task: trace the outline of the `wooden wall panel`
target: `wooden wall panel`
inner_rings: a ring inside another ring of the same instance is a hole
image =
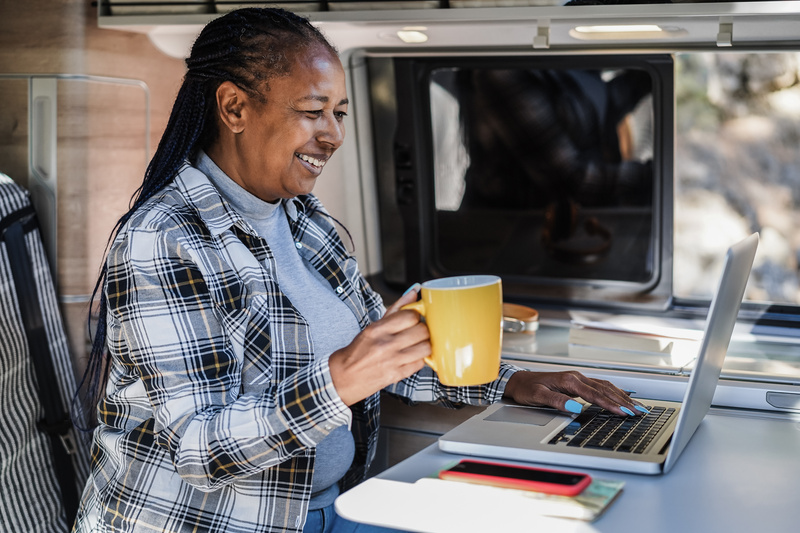
[[[17,183],[23,186],[27,185],[28,118],[28,84],[26,80],[16,79],[0,79],[0,171],[14,178]]]
[[[3,0],[0,4],[0,72],[28,72],[43,73],[66,72],[80,72],[85,58],[83,52],[86,26],[89,22],[84,15],[87,2],[80,0],[26,0],[22,2],[10,0]]]
[[[58,195],[57,284],[71,345],[78,368],[82,368],[88,339],[86,328],[88,298],[100,267],[107,239],[116,221],[126,210],[131,196],[140,183],[148,160],[161,135],[184,72],[183,62],[160,53],[144,34],[97,28],[97,10],[88,0],[27,0],[23,2],[1,2],[0,7],[0,75],[13,73],[79,75],[125,78],[143,82],[149,90],[149,117],[144,97],[145,89],[69,80],[59,80]],[[6,80],[0,79],[0,170],[27,187],[27,92]],[[145,129],[148,117],[150,121],[149,136]]]

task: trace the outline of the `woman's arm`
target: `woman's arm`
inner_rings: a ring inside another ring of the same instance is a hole
[[[494,381],[485,385],[466,387],[454,387],[442,385],[429,367],[423,367],[414,375],[388,386],[386,390],[415,402],[441,403],[450,406],[465,404],[478,405],[495,403],[505,397],[526,405],[544,405],[565,411],[575,412],[580,405],[571,398],[579,397],[621,415],[641,414],[641,407],[624,392],[609,382],[587,377],[576,371],[556,372],[530,372],[501,361],[498,378]],[[406,295],[387,309],[387,316],[397,313],[399,308],[416,298],[416,293],[412,291],[413,295]]]

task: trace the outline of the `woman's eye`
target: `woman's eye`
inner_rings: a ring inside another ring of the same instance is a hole
[[[306,110],[303,112],[310,117],[315,119],[322,117],[325,113],[325,109],[321,110]],[[334,111],[333,115],[337,121],[342,121],[347,115],[347,113],[343,111]]]

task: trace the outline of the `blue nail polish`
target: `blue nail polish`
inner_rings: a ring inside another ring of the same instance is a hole
[[[629,395],[636,394],[636,391],[632,390],[622,389],[623,391],[624,392]]]
[[[578,414],[582,413],[582,405],[578,402],[570,398],[565,404],[565,409],[573,413]]]
[[[629,409],[623,406],[620,406],[620,409],[624,412],[630,416],[635,416],[635,414]]]
[[[419,283],[415,283],[405,291],[402,296],[404,296],[406,295],[413,290],[417,292],[419,292],[419,290],[421,286]]]
[[[637,405],[633,406],[639,411],[645,414],[649,414],[651,412],[643,406]]]

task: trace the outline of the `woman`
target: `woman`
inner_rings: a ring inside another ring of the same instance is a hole
[[[379,296],[367,284],[339,238],[330,217],[311,192],[327,161],[343,142],[347,100],[344,73],[334,48],[305,20],[286,11],[250,8],[233,12],[209,23],[199,36],[187,61],[188,69],[165,132],[131,210],[119,221],[98,286],[102,289],[100,319],[87,377],[97,419],[93,445],[93,471],[85,491],[74,531],[302,531],[345,527],[331,507],[338,492],[362,480],[376,447],[379,391],[384,388],[417,401],[491,403],[505,395],[518,401],[575,409],[577,395],[613,410],[632,414],[636,406],[619,388],[572,373],[532,374],[504,365],[497,381],[484,387],[443,388],[422,364],[430,349],[427,330],[416,313],[398,309],[418,296],[412,289],[385,311]]]

